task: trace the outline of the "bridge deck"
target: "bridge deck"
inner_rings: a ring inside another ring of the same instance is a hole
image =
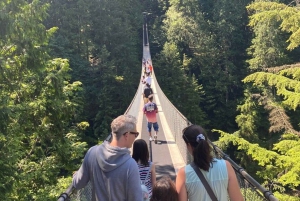
[[[161,107],[159,97],[156,92],[157,82],[153,71],[151,88],[152,87],[154,94],[154,98],[153,102],[157,104],[159,112],[158,111],[157,117],[159,128],[158,136],[158,140],[157,144],[149,141],[149,135],[147,129],[147,121],[145,116],[142,111],[144,104],[142,97],[142,91],[143,85],[140,86],[134,101],[138,101],[140,103],[134,105],[140,105],[138,110],[138,114],[133,115],[137,117],[138,121],[137,128],[141,134],[138,138],[144,139],[148,144],[149,148],[152,153],[152,160],[156,166],[156,170],[157,178],[158,179],[165,175],[170,176],[175,181],[176,173],[179,168],[183,167],[185,164],[183,159],[176,144],[173,136],[171,132],[167,123],[163,108]],[[144,46],[143,55],[146,60],[151,59],[149,50],[149,46]],[[152,131],[152,136],[154,135],[154,131]]]
[[[156,145],[153,141],[149,141],[149,138],[147,130],[147,122],[146,118],[143,118],[142,135],[141,137],[147,142],[149,147],[150,151],[152,150],[152,160],[156,166],[156,170],[157,178],[158,179],[165,175],[166,175],[170,176],[174,181],[176,176],[176,175],[168,147],[168,142],[165,137],[163,132],[163,128],[160,126],[162,125],[160,120],[158,120],[158,123],[160,127],[158,134],[158,141]]]

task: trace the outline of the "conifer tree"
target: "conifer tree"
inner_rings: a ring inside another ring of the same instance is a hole
[[[297,165],[299,146],[299,118],[294,114],[299,114],[299,109],[300,97],[299,93],[300,79],[299,75],[300,65],[299,64],[276,66],[285,62],[291,62],[291,59],[283,60],[279,52],[285,53],[284,57],[289,58],[290,53],[283,49],[284,42],[283,39],[288,38],[289,44],[285,46],[287,50],[296,50],[300,43],[294,33],[298,31],[300,27],[300,23],[296,20],[299,15],[299,10],[297,6],[295,7],[274,2],[269,2],[257,1],[247,7],[252,13],[250,20],[250,24],[254,29],[255,37],[253,41],[252,49],[255,45],[256,51],[249,53],[254,57],[249,60],[250,68],[254,69],[258,71],[247,76],[243,81],[247,86],[246,97],[243,105],[239,106],[241,114],[237,116],[236,120],[240,128],[238,131],[231,135],[221,132],[223,136],[220,140],[220,144],[228,144],[233,143],[238,149],[243,151],[247,156],[242,157],[242,161],[246,158],[250,161],[255,161],[258,165],[256,174],[259,178],[264,180],[264,185],[274,192],[275,196],[280,200],[297,200],[299,181],[299,165]],[[270,43],[266,43],[261,39],[264,34],[264,41],[270,41]],[[290,33],[284,35],[284,30]],[[276,55],[273,50],[279,50]],[[273,31],[275,38],[269,31]],[[260,50],[265,54],[259,54]]]
[[[1,157],[0,178],[0,200],[48,200],[58,195],[49,193],[56,185],[58,177],[62,175],[61,170],[70,171],[75,167],[74,161],[83,154],[85,143],[78,142],[78,133],[88,125],[84,122],[80,123],[76,114],[81,108],[82,100],[78,94],[81,89],[81,82],[70,82],[68,61],[60,58],[53,59],[48,54],[48,43],[56,28],[46,29],[42,23],[47,15],[46,11],[49,5],[41,3],[37,0],[31,1],[18,0],[14,1],[1,1],[1,9],[0,20],[2,33],[0,37],[0,84],[1,88],[0,95],[1,104],[0,152]]]
[[[199,85],[202,85],[205,92],[204,99],[200,106],[207,114],[211,121],[210,128],[216,127],[233,130],[236,126],[234,121],[236,102],[241,95],[242,90],[240,81],[244,76],[246,72],[246,67],[245,63],[247,42],[246,38],[248,34],[246,27],[246,11],[245,6],[249,1],[224,1],[216,3],[205,1],[183,1],[175,0],[170,2],[170,7],[166,13],[166,17],[164,21],[167,41],[176,44],[182,58],[184,55],[191,60],[187,69],[187,74],[194,75]],[[228,121],[223,121],[224,118]]]

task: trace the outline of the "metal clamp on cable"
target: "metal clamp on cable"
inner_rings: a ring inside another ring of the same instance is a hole
[[[224,159],[228,160],[226,159],[231,158],[226,154],[224,152],[223,156],[223,160]]]
[[[263,193],[264,197],[268,199],[268,200],[272,200],[270,198],[270,196],[274,196],[273,195],[270,191],[266,190],[268,191],[264,191]]]
[[[63,201],[69,198],[69,195],[66,193],[62,193],[58,198],[59,201],[61,197],[63,200]]]
[[[242,170],[243,171],[245,170],[241,167],[240,166],[237,170],[238,172],[242,174]]]

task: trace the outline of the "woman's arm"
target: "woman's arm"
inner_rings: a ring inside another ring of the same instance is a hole
[[[229,196],[231,201],[244,201],[244,199],[241,193],[239,184],[238,183],[235,172],[232,167],[230,163],[229,162],[225,160],[227,168],[228,176],[228,194]]]
[[[151,175],[152,188],[153,188],[156,182],[156,174],[155,165],[152,161]]]
[[[189,200],[187,198],[187,192],[185,184],[186,177],[184,167],[180,169],[177,174],[176,181],[176,189],[178,193],[178,200],[181,201],[185,201]]]

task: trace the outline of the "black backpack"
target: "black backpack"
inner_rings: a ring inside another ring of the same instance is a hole
[[[149,87],[148,87],[144,89],[144,93],[146,98],[148,98],[149,95],[153,94],[153,92],[151,88]]]

